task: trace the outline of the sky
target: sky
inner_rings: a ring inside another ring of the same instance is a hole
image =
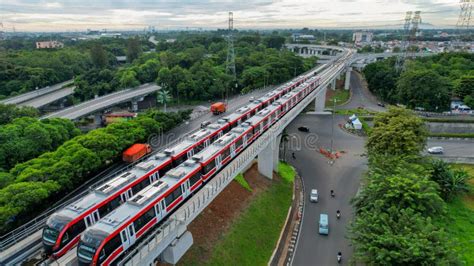
[[[57,31],[84,31],[88,29],[100,30],[105,29],[110,30],[142,29],[148,26],[154,26],[158,30],[193,28],[215,29],[227,27],[228,12],[232,10],[234,17],[234,28],[239,29],[314,28],[343,28],[358,29],[401,26],[406,11],[421,11],[422,22],[438,27],[450,27],[455,26],[460,9],[458,0],[272,0],[116,0],[0,0],[0,21],[3,25],[3,30],[30,31],[52,32]]]

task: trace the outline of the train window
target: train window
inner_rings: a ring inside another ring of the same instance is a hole
[[[194,185],[195,184],[201,179],[201,176],[199,172],[190,177],[190,186]]]
[[[205,142],[202,142],[194,148],[194,152],[195,154],[202,150],[202,148],[203,150],[205,146]]]
[[[238,147],[242,146],[243,142],[243,138],[241,137],[236,141],[235,146],[236,148],[240,148]]]
[[[225,127],[223,130],[224,134],[230,131],[231,127],[229,126]]]
[[[247,134],[247,140],[248,140],[253,136],[253,132],[251,131],[250,130]]]
[[[177,166],[186,160],[187,158],[186,154],[184,154],[182,155],[176,159],[174,163],[176,168],[176,166]]]
[[[119,235],[117,235],[114,237],[104,245],[103,251],[105,251],[106,256],[110,256],[116,249],[120,247],[122,243]]]
[[[217,139],[219,138],[219,134],[215,134],[215,135],[211,137],[211,142],[213,142]]]
[[[159,170],[159,176],[164,176],[166,172],[167,172],[172,168],[172,164],[170,163],[168,163],[168,164],[164,166],[164,167]]]
[[[132,191],[134,195],[135,194],[140,191],[144,188],[151,184],[150,179],[146,178],[144,180],[132,187]]]
[[[165,200],[166,206],[170,206],[170,204],[174,202],[178,197],[182,195],[182,189],[180,185],[178,188],[177,188],[166,197]]]
[[[222,160],[226,159],[230,154],[230,150],[228,146],[227,148],[225,148],[222,152],[221,156]]]
[[[203,169],[204,173],[205,174],[209,173],[215,166],[215,160],[211,160]]]
[[[67,232],[63,235],[61,243],[64,244],[68,242],[69,240],[69,233]]]
[[[86,219],[86,223],[88,226],[92,225],[89,215],[88,217],[87,215]]]
[[[266,126],[268,121],[268,120],[269,119],[265,118],[262,123],[262,125],[261,123],[262,127]]]
[[[86,227],[85,223],[83,219],[81,219],[71,227],[71,233],[74,238],[76,236],[85,230],[86,228]]]
[[[151,209],[142,215],[136,220],[133,223],[135,231],[137,232],[145,226],[148,222],[152,220],[155,216],[154,208],[151,208]]]

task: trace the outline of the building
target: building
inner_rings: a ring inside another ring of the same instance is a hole
[[[44,49],[59,48],[63,48],[64,46],[65,45],[61,42],[55,41],[44,41],[42,42],[36,42],[36,48],[39,49]]]
[[[314,35],[308,34],[293,33],[292,36],[294,41],[303,40],[314,40],[317,38]]]
[[[373,37],[373,33],[371,32],[359,31],[361,32],[354,32],[353,35],[353,41],[356,43],[368,43],[372,42]]]

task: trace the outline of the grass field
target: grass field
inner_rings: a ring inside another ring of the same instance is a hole
[[[461,257],[461,259],[464,265],[474,265],[474,165],[466,165],[454,164],[453,167],[458,168],[463,168],[468,171],[471,177],[469,181],[471,190],[467,195],[462,195],[447,204],[447,216],[441,221],[442,225],[451,237],[451,238],[456,245]]]
[[[241,173],[235,177],[234,180],[239,183],[242,187],[249,191],[253,191],[252,190],[250,186],[246,180],[245,179],[242,173]]]
[[[263,192],[256,198],[231,227],[221,241],[217,243],[211,256],[210,260],[204,263],[206,265],[267,265],[273,251],[277,242],[291,203],[294,177],[296,173],[291,166],[281,163],[279,166],[279,174],[282,178],[272,184],[268,190]]]
[[[348,90],[340,89],[336,89],[334,92],[334,94],[326,100],[325,106],[328,107],[332,107],[333,105],[334,98],[336,98],[336,106],[344,104],[349,100],[350,96],[350,91]]]

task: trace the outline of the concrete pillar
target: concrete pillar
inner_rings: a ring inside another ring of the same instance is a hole
[[[327,89],[325,88],[316,96],[315,101],[315,112],[323,112],[325,107],[326,93]]]
[[[351,89],[350,88],[350,79],[351,75],[352,67],[348,67],[347,72],[346,70],[345,81],[345,85],[344,89],[347,90]]]
[[[334,90],[336,89],[336,79],[333,79],[331,83],[331,89]]]
[[[131,103],[132,103],[132,110],[133,112],[137,112],[138,110],[138,100],[134,99],[133,99]]]
[[[258,154],[258,169],[259,173],[263,175],[269,179],[272,179],[274,170],[277,169],[279,160],[278,155],[279,157],[279,146],[281,139],[281,134],[270,141],[260,154]]]

